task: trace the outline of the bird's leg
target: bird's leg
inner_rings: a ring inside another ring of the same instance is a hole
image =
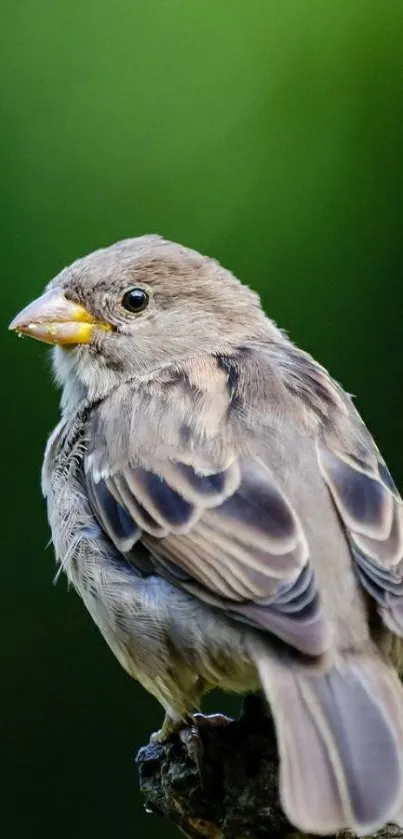
[[[194,713],[191,718],[193,724],[189,727],[183,728],[179,731],[179,736],[186,749],[188,756],[195,764],[198,772],[201,784],[203,785],[203,760],[204,748],[202,738],[199,729],[220,726],[225,726],[232,722],[231,718],[219,713],[208,715],[204,715],[200,713]]]
[[[200,713],[194,713],[184,720],[167,711],[161,729],[151,735],[150,743],[155,744],[162,744],[171,739],[177,734],[185,747],[188,757],[195,764],[202,784],[202,764],[204,749],[200,729],[212,726],[224,726],[229,724],[232,720],[228,717],[222,714],[218,714],[204,715]]]
[[[183,743],[187,736],[199,737],[198,730],[200,728],[212,726],[224,726],[232,722],[231,718],[219,713],[208,715],[204,715],[200,713],[195,713],[191,715],[186,719],[181,719],[173,715],[167,710],[162,727],[151,735],[150,740],[150,744],[162,744],[173,738],[175,735],[179,735]]]
[[[167,711],[161,729],[151,735],[150,740],[150,744],[162,744],[173,738],[177,735],[185,747],[188,756],[195,765],[202,784],[202,768],[203,746],[201,738],[194,720],[191,715],[186,719],[182,719]],[[200,717],[203,715],[195,715]]]
[[[187,724],[183,719],[173,715],[170,711],[166,711],[165,717],[161,728],[150,736],[150,744],[162,744],[168,741],[181,731]]]
[[[165,718],[161,729],[153,734],[150,739],[150,743],[163,743],[173,738],[177,735],[185,747],[188,757],[195,764],[202,784],[202,762],[204,750],[200,729],[211,727],[228,725],[232,720],[221,714],[204,715],[200,713],[183,712],[183,709],[166,708]],[[191,701],[194,708],[198,706],[201,697],[213,687],[200,676],[194,681]]]

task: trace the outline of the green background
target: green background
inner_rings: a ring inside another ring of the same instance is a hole
[[[1,785],[2,819],[6,837],[132,837],[148,830],[155,838],[174,834],[164,822],[143,813],[132,755],[161,721],[161,709],[118,666],[75,594],[68,592],[64,579],[53,588],[54,564],[38,482],[43,446],[58,414],[58,396],[51,384],[46,348],[7,333],[7,323],[61,267],[84,253],[124,237],[155,231],[215,256],[262,293],[267,312],[353,392],[397,480],[403,486],[401,349],[403,172],[403,6],[400,0],[320,0],[11,0],[3,2],[1,62],[1,159],[3,167],[1,196],[2,382],[2,587],[0,752],[5,771]],[[217,695],[212,702],[217,710],[231,707],[226,699]]]

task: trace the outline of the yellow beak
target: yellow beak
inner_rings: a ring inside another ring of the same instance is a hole
[[[10,324],[9,329],[21,334],[29,336],[47,343],[64,345],[89,343],[96,328],[100,328],[110,331],[112,327],[108,324],[100,322],[83,307],[67,299],[60,289],[55,288],[48,291],[21,311]]]

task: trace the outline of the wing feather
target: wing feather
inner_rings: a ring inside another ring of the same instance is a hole
[[[92,472],[91,463],[87,464],[85,476],[89,498],[98,519],[115,545],[136,564],[135,536],[140,533],[142,542],[151,553],[156,571],[213,606],[226,611],[229,617],[273,633],[303,652],[314,655],[324,652],[329,642],[327,626],[320,608],[318,592],[306,541],[298,518],[276,483],[268,467],[261,460],[243,457],[221,472],[203,473],[187,464],[169,461],[156,471],[127,465],[104,480]],[[121,520],[132,523],[132,548],[124,530],[122,541]]]
[[[349,538],[358,576],[363,586],[376,602],[384,623],[396,634],[403,636],[403,503],[387,468],[370,436],[366,432],[365,440],[361,439],[359,455],[354,452],[354,438],[346,438],[351,445],[344,450],[329,434],[318,450],[319,466]]]

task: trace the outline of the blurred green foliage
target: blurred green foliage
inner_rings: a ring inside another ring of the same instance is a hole
[[[93,249],[123,237],[156,231],[215,256],[262,293],[267,311],[353,392],[397,479],[403,487],[403,460],[400,431],[402,400],[401,351],[403,171],[403,7],[400,0],[339,0],[338,4],[319,0],[249,0],[13,0],[2,7],[1,91],[2,229],[2,498],[3,571],[1,756],[6,768],[2,799],[10,805],[7,837],[132,837],[146,830],[156,837],[173,835],[167,825],[143,814],[131,754],[161,722],[161,710],[118,666],[76,596],[63,583],[52,589],[53,561],[39,488],[39,474],[45,438],[57,418],[57,396],[50,383],[46,350],[36,343],[18,341],[6,331],[7,321],[65,264]],[[235,710],[236,703],[215,695],[209,707]]]

